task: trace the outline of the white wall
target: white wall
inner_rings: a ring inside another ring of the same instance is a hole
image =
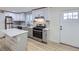
[[[50,41],[57,42],[59,42],[59,17],[60,11],[56,10],[52,8],[49,8],[48,11],[48,17],[50,18],[47,18],[51,21],[50,22],[49,35],[50,36],[48,36]]]
[[[5,18],[3,13],[0,13],[0,30],[3,29],[1,30],[5,29]]]
[[[64,8],[66,7],[60,8],[62,7],[58,8],[54,8],[56,7],[52,8],[48,8],[48,18],[50,21],[50,26],[49,37],[48,35],[49,40],[55,42],[59,43],[60,41],[60,23],[61,17],[64,15],[62,15],[64,11],[69,10],[79,10],[79,8],[70,8],[72,7],[66,8],[68,7]]]
[[[4,35],[1,31],[5,29],[5,20],[4,13],[0,13],[0,37],[4,36]]]

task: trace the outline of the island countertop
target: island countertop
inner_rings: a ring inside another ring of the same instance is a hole
[[[28,31],[21,30],[19,29],[13,28],[11,29],[3,30],[2,32],[11,37],[13,37],[19,35],[23,33],[27,33]]]

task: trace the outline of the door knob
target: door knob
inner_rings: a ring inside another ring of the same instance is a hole
[[[60,30],[62,30],[62,26],[60,26]]]

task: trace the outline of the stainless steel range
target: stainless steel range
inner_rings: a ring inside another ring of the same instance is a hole
[[[45,16],[38,16],[40,17],[35,17],[34,21],[34,25],[35,23],[36,25],[33,29],[33,38],[41,42],[46,43],[47,43],[47,31],[43,30],[46,28],[46,21],[44,17]]]
[[[33,28],[33,37],[34,39],[44,43],[47,43],[46,36],[47,38],[46,34],[48,34],[43,30],[47,27],[43,26],[37,26]]]

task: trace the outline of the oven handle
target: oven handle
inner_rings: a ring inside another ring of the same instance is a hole
[[[33,31],[42,32],[42,31],[37,30],[33,30]]]

